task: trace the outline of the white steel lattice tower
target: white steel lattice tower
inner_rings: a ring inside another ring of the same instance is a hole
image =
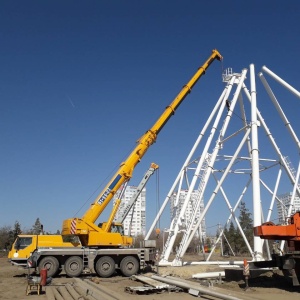
[[[194,212],[192,211],[196,208],[194,204],[199,196],[199,191],[195,190],[191,193],[191,196],[189,202],[187,206],[184,214],[184,218],[185,220],[189,220],[191,219]],[[205,219],[204,217],[199,227],[199,231],[197,232],[196,236],[200,236],[202,240],[205,240],[206,236],[206,230]],[[188,193],[188,190],[180,190],[178,209],[180,210],[182,207],[184,203]],[[171,218],[171,220],[174,214],[176,198],[177,198],[177,193],[173,193],[170,200]],[[202,198],[200,202],[200,207],[198,211],[197,213],[196,211],[196,219],[200,218],[200,213],[203,212],[204,208],[204,202]]]
[[[141,234],[145,236],[146,224],[146,217],[145,213],[146,205],[146,188],[143,188],[142,191],[138,197],[134,206],[130,211],[126,217],[123,223],[124,231],[126,235],[136,236]],[[137,188],[136,186],[127,186],[123,195],[121,199],[121,203],[118,211],[115,217],[116,220],[122,215],[125,207],[128,203],[135,192]],[[120,192],[119,190],[114,197],[114,201],[119,198]]]
[[[249,69],[244,68],[241,73],[234,73],[230,68],[223,73],[224,89],[217,101],[190,151],[187,156],[145,238],[149,239],[167,204],[173,199],[171,221],[168,230],[169,234],[160,257],[159,265],[169,264],[169,257],[174,248],[175,239],[181,238],[175,257],[171,263],[172,266],[183,266],[183,258],[204,217],[207,223],[216,221],[215,215],[219,212],[218,221],[223,222],[223,228],[234,221],[253,259],[257,261],[263,260],[263,246],[262,239],[257,235],[251,237],[253,248],[245,234],[238,217],[239,206],[241,201],[252,200],[253,226],[258,226],[265,222],[270,222],[274,217],[272,216],[274,205],[281,207],[287,217],[299,209],[300,185],[300,162],[299,158],[300,142],[290,120],[283,110],[274,92],[265,75],[269,76],[276,81],[294,95],[300,98],[300,93],[264,65],[258,76],[267,94],[260,93],[257,102],[256,79],[254,65],[250,64]],[[199,193],[194,206],[194,212],[189,220],[185,214],[194,190]],[[278,129],[278,116],[288,133],[285,137],[284,142],[280,148],[276,141],[282,137],[282,133]],[[273,134],[256,103],[261,105],[272,125],[276,125],[276,129]],[[277,119],[266,105],[266,96],[271,101],[278,114]],[[222,228],[206,260],[210,259],[216,245],[224,233]],[[188,189],[183,206],[179,200],[180,190]],[[282,196],[278,196],[284,186],[284,193],[290,183],[293,193]],[[205,205],[203,211],[197,216],[200,204],[205,197]],[[298,161],[298,167],[294,169],[288,158],[287,153],[293,161]],[[297,113],[293,114],[294,121],[298,121]],[[280,246],[282,252],[284,245],[284,240]],[[269,248],[267,249],[269,258],[271,257]],[[286,95],[286,101],[292,95]]]

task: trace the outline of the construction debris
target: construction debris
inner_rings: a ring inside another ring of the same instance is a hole
[[[145,283],[147,285],[135,287],[125,287],[125,292],[127,292],[133,294],[141,294],[158,293],[162,293],[166,291],[171,292],[179,292],[183,290],[175,285],[173,285],[167,284],[149,277],[141,275],[134,275],[133,274],[132,279]]]
[[[156,280],[160,281],[173,285],[175,285],[189,291],[189,293],[196,296],[205,295],[212,296],[220,299],[229,300],[241,300],[241,298],[239,298],[214,291],[206,287],[199,286],[199,284],[187,280],[171,277],[172,276],[161,277],[153,274],[152,278]]]
[[[170,286],[170,285],[154,279],[146,276],[140,275],[133,275],[132,278],[139,281],[143,282],[148,285],[157,288],[155,289],[160,289],[169,288]]]

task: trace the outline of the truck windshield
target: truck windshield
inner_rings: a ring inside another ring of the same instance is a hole
[[[14,247],[16,250],[20,250],[23,249],[32,244],[32,237],[18,237],[15,243]]]
[[[122,225],[118,225],[114,224],[111,226],[111,232],[114,233],[120,233],[123,237],[124,233],[124,230]]]

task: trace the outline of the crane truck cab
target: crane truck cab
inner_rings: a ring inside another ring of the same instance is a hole
[[[73,242],[67,241],[60,235],[18,235],[16,239],[12,245],[11,249],[8,254],[8,260],[14,265],[26,267],[27,265],[27,260],[36,249],[39,248],[45,249],[49,248],[53,249],[54,248],[58,249],[71,247],[72,248],[81,246],[79,240],[74,240]]]

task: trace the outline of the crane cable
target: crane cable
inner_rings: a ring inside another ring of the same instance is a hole
[[[224,58],[222,58],[221,61],[221,78],[223,78],[224,68],[224,63],[223,65]]]
[[[159,190],[159,169],[157,169],[156,174],[156,215],[157,217],[160,207]],[[159,237],[160,231],[160,217],[159,217],[157,222],[156,224],[156,228],[155,232],[157,237]]]
[[[119,168],[120,164],[121,163],[119,163],[115,165],[115,166],[109,173],[102,181],[92,193],[79,208],[73,215],[74,219],[76,217],[83,208],[83,207],[87,205],[87,204],[95,195],[105,184],[111,177],[116,171]],[[132,146],[130,150],[124,156],[122,160],[120,161],[124,161],[127,156],[132,152],[135,146],[136,145]],[[130,179],[127,181],[127,185],[129,183]]]

